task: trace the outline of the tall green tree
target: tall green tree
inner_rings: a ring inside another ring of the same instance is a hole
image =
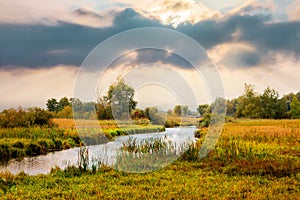
[[[226,112],[226,100],[223,98],[218,97],[211,105],[210,108],[211,112],[212,112],[219,115],[222,114],[224,114],[225,116]]]
[[[57,100],[58,99],[52,98],[50,99],[48,99],[46,104],[48,111],[53,112],[58,112],[59,110],[59,104]]]
[[[300,117],[300,103],[297,97],[295,96],[292,101],[291,104],[290,114],[292,119],[299,119]]]
[[[201,116],[202,116],[208,111],[209,107],[209,105],[207,104],[200,104],[202,105],[198,105],[197,111],[198,111]]]
[[[178,116],[184,116],[188,115],[189,111],[188,106],[186,105],[176,105],[174,108],[173,112],[174,110],[174,113]]]
[[[97,105],[97,114],[99,119],[107,118],[111,118],[110,114],[112,115],[114,119],[128,119],[130,116],[131,111],[136,108],[137,103],[134,99],[134,93],[135,93],[134,89],[127,84],[122,78],[115,83],[110,86],[106,96],[101,97]],[[108,115],[106,116],[104,118],[104,115]],[[101,104],[103,105],[98,105]]]
[[[245,84],[244,89],[244,94],[238,98],[237,114],[236,112],[237,117],[257,118],[261,117],[260,116],[261,109],[260,102],[260,98],[255,91],[255,87],[253,85],[249,84]]]
[[[62,111],[66,106],[70,106],[71,104],[71,103],[67,97],[64,97],[60,99],[58,103],[58,111]]]
[[[106,120],[113,119],[111,108],[110,104],[109,103],[105,97],[103,97],[99,99],[97,105],[96,103],[96,108],[97,118],[100,120]]]
[[[260,97],[261,101],[261,110],[260,117],[262,118],[273,119],[277,119],[282,118],[287,110],[286,102],[285,99],[279,99],[279,95],[278,92],[273,89],[269,89],[271,88],[269,87],[265,89],[263,94]]]
[[[147,107],[145,110],[145,114],[150,120],[152,124],[164,125],[165,124],[165,120],[160,114],[158,111],[157,107]]]
[[[238,99],[234,98],[236,99],[228,100],[226,100],[226,115],[229,116],[235,116],[237,111]]]

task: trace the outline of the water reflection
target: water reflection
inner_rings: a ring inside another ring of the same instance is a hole
[[[183,142],[189,142],[194,140],[194,135],[195,127],[186,127],[184,128],[169,128],[164,132],[158,133],[140,134],[136,135],[116,137],[115,141],[100,145],[88,146],[89,150],[90,165],[94,162],[100,162],[108,165],[112,165],[115,163],[117,150],[122,146],[122,142],[126,140],[130,137],[136,138],[138,140],[144,140],[150,138],[158,138],[166,136],[167,139],[179,144]],[[77,166],[78,158],[78,154],[79,148],[74,148],[70,149],[56,152],[52,152],[47,154],[29,158],[25,158],[21,161],[12,160],[8,164],[4,166],[0,166],[0,171],[8,171],[14,174],[16,174],[22,171],[30,175],[42,174],[46,174],[50,172],[50,170],[56,166],[60,167],[62,169],[69,165],[73,165]]]

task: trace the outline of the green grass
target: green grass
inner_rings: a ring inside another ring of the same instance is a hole
[[[49,153],[47,152],[62,150],[81,145],[81,141],[77,134],[71,131],[67,131],[63,129],[57,128],[35,127],[30,128],[12,128],[0,129],[0,162],[4,163],[14,158],[21,159],[26,156],[34,156]]]
[[[255,175],[231,175],[211,169],[205,166],[205,163],[194,163],[176,162],[170,166],[160,170],[151,173],[141,174],[133,174],[120,172],[104,168],[94,174],[89,172],[70,175],[70,171],[56,171],[49,175],[27,176],[23,174],[16,176],[12,176],[6,173],[1,175],[6,182],[5,191],[0,191],[3,199],[298,199],[300,191],[299,186],[300,173],[292,176],[279,177]]]
[[[201,131],[201,137],[196,144],[189,146],[188,150],[175,162],[169,166],[150,173],[127,173],[109,168],[101,163],[93,168],[86,170],[70,166],[63,170],[55,167],[49,175],[28,176],[23,173],[14,176],[9,173],[0,173],[0,196],[4,199],[294,199],[299,199],[300,193],[300,120],[284,121],[239,120],[234,122],[226,123],[221,136],[214,150],[210,152],[206,158],[199,160],[198,156],[206,131]],[[133,141],[124,142],[124,151],[135,153],[157,149],[165,148],[165,144],[153,139],[154,147],[149,143],[137,144]]]
[[[144,125],[125,125],[127,124],[120,125],[120,128],[116,127],[111,121],[104,121],[100,123],[107,128],[94,127],[84,128],[70,128],[54,127],[50,128],[46,127],[14,128],[4,128],[0,129],[0,163],[5,163],[12,159],[22,159],[26,156],[35,156],[48,153],[48,152],[57,151],[83,145],[92,145],[101,144],[113,140],[116,136],[145,133],[154,132],[160,132],[165,130],[164,126]]]

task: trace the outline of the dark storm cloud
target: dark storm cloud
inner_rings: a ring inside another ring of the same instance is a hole
[[[254,52],[245,50],[240,50],[237,52],[233,52],[233,51],[224,56],[221,60],[221,63],[225,64],[227,66],[232,66],[236,68],[241,67],[248,67],[257,66],[261,61],[261,56],[258,52]]]
[[[91,11],[85,9],[79,8],[75,10],[74,9],[73,13],[78,16],[87,16],[91,17],[98,18],[102,19],[103,17],[103,16]]]
[[[132,66],[137,66],[147,64],[159,63],[166,64],[182,68],[192,68],[193,66],[185,59],[178,55],[161,49],[156,49],[149,48],[145,49],[140,49],[133,52],[131,52],[120,57],[114,61],[111,65],[111,67],[117,67],[121,65]]]
[[[216,45],[233,41],[238,42],[247,42],[255,47],[256,52],[241,52],[237,62],[238,62],[238,66],[253,66],[263,61],[266,54],[271,51],[276,51],[288,53],[298,57],[300,56],[300,21],[291,22],[271,23],[270,18],[262,15],[254,16],[244,15],[246,16],[235,15],[221,21],[207,21],[192,25],[190,24],[178,27],[179,30],[190,36],[204,46],[204,48],[209,49]],[[240,38],[234,38],[233,35],[236,31],[240,32]]]
[[[145,27],[163,27],[172,28],[163,25],[156,20],[144,17],[132,9],[128,8],[116,14],[112,27],[93,28],[64,22],[60,22],[56,25],[31,25],[9,24],[0,24],[0,67],[8,67],[21,66],[33,68],[58,65],[60,64],[80,66],[81,62],[94,47],[102,41],[117,33],[134,28]],[[300,55],[300,21],[290,22],[272,23],[269,17],[261,15],[235,15],[219,20],[209,20],[200,22],[196,24],[188,24],[180,25],[175,29],[191,37],[201,44],[204,48],[208,49],[220,44],[234,41],[251,43],[256,49],[256,52],[242,52],[240,56],[240,66],[250,66],[255,65],[261,62],[264,55],[270,51],[283,51],[298,56]],[[138,59],[152,60],[157,60],[157,53],[153,52],[140,54]],[[176,58],[171,55],[164,58],[165,62],[176,63],[180,66],[187,67],[186,63],[179,63],[183,60]],[[75,10],[76,15],[90,15],[101,18],[101,16],[84,10]],[[240,32],[240,38],[234,38],[233,34],[238,31]]]
[[[31,25],[9,24],[0,24],[0,30],[1,34],[0,41],[0,67],[11,68],[21,66],[30,68],[34,68],[58,65],[60,64],[69,65],[74,65],[79,66],[90,51],[97,45],[104,40],[120,32],[134,28],[149,26],[162,26],[158,21],[147,19],[143,17],[132,9],[126,9],[117,15],[114,21],[114,26],[106,28],[95,28],[64,22],[59,22],[58,25]],[[82,11],[79,12],[83,15]]]

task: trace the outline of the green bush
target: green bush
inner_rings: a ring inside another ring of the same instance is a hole
[[[166,120],[165,125],[165,127],[170,128],[175,127],[181,125],[177,122],[172,120]]]
[[[0,113],[0,128],[9,128],[20,127],[41,126],[50,126],[52,125],[50,121],[51,118],[53,117],[51,113],[43,109],[39,108],[35,107],[37,108],[30,108],[26,110],[22,109],[23,108],[13,109],[7,109]]]
[[[41,149],[42,149],[40,145],[32,143],[33,144],[29,144],[26,148],[25,152],[27,156],[33,156],[40,155],[41,153]]]
[[[18,142],[15,142],[12,146],[16,148],[20,148],[23,149],[24,148],[24,144],[20,141],[16,141]]]

